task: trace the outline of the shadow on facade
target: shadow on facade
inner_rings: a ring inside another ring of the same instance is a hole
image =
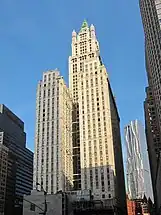
[[[73,189],[76,190],[80,190],[81,188],[81,172],[80,155],[80,141],[79,124],[79,105],[80,104],[76,103],[74,105],[73,103],[72,114],[72,137],[73,155]]]
[[[104,166],[101,166],[86,168],[81,169],[82,173],[82,177],[81,180],[85,182],[83,183],[82,184],[82,191],[80,191],[80,195],[77,194],[76,199],[72,201],[73,208],[74,214],[109,214],[126,215],[126,208],[124,208],[124,204],[122,205],[120,201],[120,196],[117,196],[116,185],[116,176],[112,166],[108,165]],[[123,186],[120,183],[119,186]],[[88,190],[90,192],[84,192]]]
[[[114,187],[115,185],[115,175],[112,166],[108,165],[104,166],[101,166],[85,168],[81,169],[82,174],[82,178],[81,178],[84,183],[82,183],[82,190],[91,190],[91,195],[94,197],[91,197],[97,200],[98,199],[109,199],[114,197],[115,193]],[[101,197],[100,195],[101,193]]]
[[[117,206],[123,210],[124,212],[123,214],[127,215],[126,193],[125,186],[124,170],[123,159],[122,145],[121,142],[120,125],[120,122],[119,113],[118,113],[116,104],[115,99],[113,96],[111,87],[109,82],[108,80],[110,95],[110,103],[111,115],[112,129],[113,145],[114,153],[115,171],[115,195],[117,199]]]
[[[115,214],[122,215],[126,215],[127,212],[126,203],[124,203],[124,195],[120,195],[120,190],[123,189],[124,189],[124,185],[121,180],[119,182],[119,178],[116,177],[116,171],[115,171],[113,166],[109,165],[103,165],[105,166],[101,166],[86,168],[84,168],[80,171],[82,171],[82,176],[81,180],[85,182],[82,185],[82,190],[90,190],[91,192],[90,197],[85,195],[84,196],[82,195],[79,199],[77,208],[80,210],[84,210],[86,207],[86,209],[90,214],[90,210],[102,210],[102,213],[107,213],[109,209],[109,214],[113,211],[118,212]],[[121,187],[120,189],[119,191],[119,186]],[[90,205],[89,203],[90,200]],[[92,206],[91,204],[92,201]]]

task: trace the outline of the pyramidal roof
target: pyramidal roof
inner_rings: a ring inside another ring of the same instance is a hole
[[[89,26],[88,25],[88,24],[86,20],[84,20],[81,27],[81,30]]]

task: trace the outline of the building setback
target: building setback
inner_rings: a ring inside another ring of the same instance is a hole
[[[90,28],[85,20],[78,35],[74,30],[72,34],[72,54],[69,58],[69,87],[71,91],[74,102],[73,116],[73,179],[74,189],[87,189],[92,190],[94,199],[105,200],[116,198],[119,205],[126,215],[126,199],[124,181],[124,175],[120,134],[119,117],[114,97],[113,96],[107,72],[105,67],[102,62],[100,55],[99,44],[95,32],[95,28],[92,24]]]
[[[72,187],[73,174],[72,159],[72,100],[68,89],[62,77],[56,69],[56,71],[51,71],[43,72],[43,80],[39,82],[37,90],[36,109],[36,128],[35,143],[34,166],[34,189],[36,189],[36,183],[38,183],[46,190],[48,194],[53,194],[60,190],[65,191],[70,190]]]
[[[1,156],[3,161],[0,166],[1,172],[0,170],[3,179],[3,183],[0,183],[0,188],[2,197],[0,203],[0,209],[1,214],[9,215],[14,214],[18,215],[22,214],[22,210],[23,196],[24,194],[29,195],[32,189],[33,177],[33,153],[26,148],[26,135],[24,131],[24,123],[13,113],[5,106],[1,104],[0,107],[0,144]]]
[[[125,142],[127,150],[127,189],[128,197],[131,199],[142,199],[145,194],[148,199],[149,197],[153,200],[152,189],[150,174],[150,171],[148,158],[146,142],[145,136],[144,129],[142,125],[138,120],[135,120],[130,122],[126,127],[125,125]]]
[[[145,36],[145,53],[146,67],[148,79],[148,83],[149,85],[147,89],[146,88],[147,97],[144,103],[145,111],[145,118],[146,130],[148,149],[150,164],[152,180],[153,189],[154,195],[154,200],[157,204],[157,195],[156,193],[158,189],[156,186],[156,179],[158,168],[158,163],[160,154],[161,146],[161,80],[161,67],[160,69],[161,61],[161,42],[160,38],[161,28],[161,0],[140,0],[140,7]],[[159,207],[156,205],[157,209]]]

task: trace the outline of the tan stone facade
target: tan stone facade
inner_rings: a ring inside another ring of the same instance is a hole
[[[71,189],[72,185],[73,178],[72,155],[72,99],[70,95],[69,90],[66,85],[63,79],[60,75],[58,71],[48,71],[43,73],[43,80],[38,84],[37,95],[36,118],[36,129],[35,144],[34,167],[34,188],[36,188],[36,182],[42,185],[48,193],[55,193],[60,190],[66,191]]]
[[[107,72],[105,67],[102,62],[100,55],[99,44],[95,33],[95,29],[92,24],[89,28],[86,20],[82,26],[81,31],[77,34],[74,30],[72,34],[72,54],[69,58],[69,86],[75,103],[77,108],[77,122],[79,129],[79,136],[77,140],[77,147],[80,151],[76,159],[80,161],[79,172],[74,172],[74,178],[79,177],[78,183],[81,183],[81,189],[91,189],[95,199],[106,199],[117,198],[118,201],[126,206],[123,169],[123,165],[121,144],[120,135],[119,118],[115,101],[111,89]],[[121,188],[117,183],[122,183]],[[76,149],[73,146],[73,151]],[[74,164],[74,165],[79,164],[79,162]]]

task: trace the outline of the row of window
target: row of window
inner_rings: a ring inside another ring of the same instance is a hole
[[[56,77],[56,76],[55,72],[51,72],[53,73],[45,74],[44,77],[44,82],[53,80],[54,81]]]
[[[104,174],[105,174],[103,169],[102,168],[100,173],[98,173],[98,169],[96,167],[95,171],[94,173],[91,169],[90,172],[90,189],[93,190],[94,181],[95,183],[96,189],[100,189],[101,188],[103,193],[104,191],[105,193],[105,181]],[[87,189],[87,170],[85,167],[84,172],[84,179],[85,189]],[[110,182],[109,171],[107,174],[107,179],[108,191],[112,190],[111,189],[110,184],[111,186]],[[101,181],[99,180],[99,176],[101,173]],[[101,183],[101,187],[99,187],[100,183],[99,185],[99,181]]]
[[[96,77],[94,81],[94,78],[90,80],[86,80],[86,82],[84,81],[81,82],[82,89],[87,88],[85,89],[93,87],[98,85],[98,78]],[[101,82],[100,80],[99,84],[103,85],[103,79],[104,78],[100,77]]]
[[[97,62],[94,62],[94,64],[92,63],[88,64],[90,65],[86,64],[85,63],[85,68],[87,72],[88,70],[89,69],[89,70],[96,69],[97,69]],[[78,64],[73,64],[73,70],[76,70],[78,68]],[[80,62],[79,67],[80,68],[84,67],[84,62]],[[94,53],[90,54],[93,56],[91,57],[94,57]],[[89,67],[89,68],[88,68],[88,67]]]
[[[97,88],[98,84],[101,84],[102,87],[104,83],[103,78],[101,75],[100,79],[96,77],[97,78],[93,78],[84,80],[82,78],[81,84],[81,88],[82,90],[95,87],[96,86]],[[78,90],[77,79],[74,79],[73,77],[73,91],[74,93]]]

